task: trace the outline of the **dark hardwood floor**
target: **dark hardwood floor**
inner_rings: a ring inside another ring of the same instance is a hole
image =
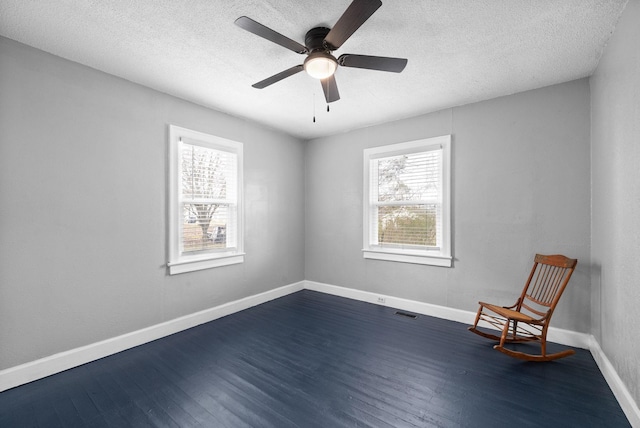
[[[420,315],[415,319],[395,314],[393,309],[305,290],[215,321],[20,387],[0,393],[0,427],[267,427],[609,427],[630,426],[589,352],[581,349],[573,356],[547,364],[517,361],[492,349],[493,343],[467,331],[467,325]]]

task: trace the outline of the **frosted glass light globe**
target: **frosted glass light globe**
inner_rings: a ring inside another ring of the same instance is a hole
[[[304,70],[312,77],[319,79],[326,79],[334,74],[338,66],[336,59],[331,54],[324,52],[317,52],[309,55],[304,62]]]

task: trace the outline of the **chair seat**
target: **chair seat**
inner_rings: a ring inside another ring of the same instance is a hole
[[[483,302],[479,302],[480,305],[488,309],[497,314],[509,319],[530,323],[538,323],[538,320],[520,312],[511,309],[496,305]]]

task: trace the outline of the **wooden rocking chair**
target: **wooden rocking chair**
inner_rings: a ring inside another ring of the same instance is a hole
[[[504,307],[479,301],[480,306],[473,326],[467,329],[479,335],[500,342],[493,348],[510,356],[529,361],[548,361],[572,355],[576,352],[571,349],[547,355],[546,348],[546,336],[550,320],[557,304],[577,264],[577,260],[560,255],[543,255],[537,254],[530,275],[518,300],[513,306]],[[515,351],[504,347],[505,343],[518,343],[535,341],[540,343],[541,350],[540,354],[531,354]],[[502,332],[500,336],[477,329],[479,321],[484,321]]]

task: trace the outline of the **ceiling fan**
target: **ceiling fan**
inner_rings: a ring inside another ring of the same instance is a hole
[[[307,56],[303,63],[290,68],[252,85],[255,88],[262,89],[304,70],[311,76],[320,80],[327,103],[331,103],[340,99],[334,73],[338,66],[359,68],[399,73],[404,70],[408,59],[365,55],[343,54],[336,59],[331,52],[337,50],[383,3],[379,0],[354,0],[332,28],[318,27],[313,28],[306,33],[305,46],[245,16],[239,18],[234,22],[238,26],[250,32],[293,51]]]

